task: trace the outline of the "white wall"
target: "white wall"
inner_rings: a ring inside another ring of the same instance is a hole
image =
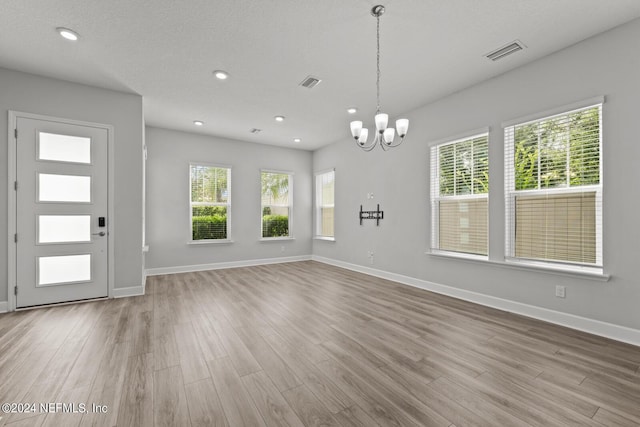
[[[146,141],[148,153],[147,174],[146,241],[150,248],[146,260],[146,268],[152,272],[157,271],[178,270],[192,266],[297,256],[309,256],[311,252],[311,178],[312,152],[289,149],[155,128],[146,127]],[[187,244],[190,238],[189,215],[189,163],[197,161],[232,166],[232,198],[230,235],[234,242],[227,244]],[[261,236],[260,169],[269,169],[293,172],[293,218],[292,233],[295,240],[263,242],[259,240]]]
[[[400,148],[385,153],[379,150],[364,154],[349,138],[314,152],[314,171],[336,167],[336,242],[314,241],[312,254],[510,300],[623,326],[640,329],[640,227],[636,224],[640,207],[640,136],[638,105],[640,98],[640,56],[637,52],[637,42],[640,38],[640,19],[525,66],[408,113],[411,124],[407,140]],[[502,262],[504,254],[504,223],[503,138],[501,122],[557,107],[600,95],[607,96],[603,110],[604,266],[611,279],[605,282],[513,269],[489,263],[482,264],[428,255],[430,226],[428,142],[484,127],[490,126],[490,257]],[[360,204],[373,209],[379,202],[385,218],[378,229],[372,220],[359,227],[357,213]],[[554,297],[555,285],[566,285],[566,300]],[[368,264],[367,253],[370,249],[375,252],[374,265]],[[365,200],[368,192],[374,192],[374,200]]]
[[[115,138],[115,233],[115,288],[140,287],[142,276],[141,270],[142,260],[141,246],[142,236],[142,172],[141,168],[143,119],[142,114],[142,98],[137,95],[127,94],[8,70],[0,68],[0,138],[7,140],[8,110],[18,111],[113,125]],[[0,301],[7,300],[7,221],[8,159],[7,143],[3,143],[0,152],[0,242]]]

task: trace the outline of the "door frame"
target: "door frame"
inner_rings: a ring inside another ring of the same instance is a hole
[[[74,120],[65,118],[8,110],[8,181],[7,185],[8,201],[8,224],[7,247],[8,251],[7,280],[7,311],[16,311],[16,297],[14,293],[14,288],[17,284],[17,245],[13,238],[17,231],[17,195],[14,184],[17,179],[17,139],[15,135],[15,129],[17,129],[17,120],[20,118],[50,121],[66,124],[99,128],[107,131],[107,195],[108,229],[107,240],[108,244],[107,265],[108,298],[114,298],[115,268],[115,246],[114,242],[115,230],[115,188],[114,183],[115,175],[114,126],[98,123]]]

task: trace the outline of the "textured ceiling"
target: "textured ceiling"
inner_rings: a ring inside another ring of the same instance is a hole
[[[143,95],[147,125],[309,150],[349,137],[347,106],[358,106],[358,117],[370,123],[375,110],[375,20],[368,11],[377,1],[299,0],[255,1],[247,0],[0,0],[0,66],[7,68]],[[381,19],[382,109],[393,118],[409,110],[519,66],[640,16],[640,0],[389,0],[383,3],[388,11]],[[515,39],[521,40],[528,48],[495,64],[482,55]],[[71,28],[81,34],[81,40],[72,44],[59,37],[54,29],[59,26]],[[323,80],[311,91],[297,85],[309,73]],[[211,76],[216,68],[228,71],[232,77],[223,83]],[[273,121],[275,115],[287,116],[283,124]],[[192,120],[204,120],[205,126],[196,129]],[[257,135],[249,133],[251,127],[263,130]],[[303,138],[301,143],[293,143],[293,137]]]

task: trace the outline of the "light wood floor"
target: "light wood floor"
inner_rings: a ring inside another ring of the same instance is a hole
[[[145,296],[33,310],[0,315],[0,402],[40,403],[45,402],[84,403],[89,411],[92,403],[107,406],[107,414],[39,413],[1,414],[0,426],[153,426],[411,426],[640,426],[640,348],[597,337],[314,262],[298,263],[149,277]]]

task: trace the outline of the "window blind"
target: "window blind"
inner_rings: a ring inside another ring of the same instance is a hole
[[[334,237],[334,222],[335,200],[334,194],[335,192],[335,170],[316,174],[315,178],[316,188],[316,236],[323,237]]]
[[[262,238],[290,237],[290,230],[292,203],[292,191],[293,177],[291,173],[263,171],[261,173],[261,208],[262,214],[261,218]]]
[[[190,211],[191,237],[192,241],[201,240],[216,240],[228,238],[228,229],[231,205],[230,189],[231,179],[231,168],[191,164],[190,169]]]
[[[535,260],[602,267],[602,244],[601,119],[602,103],[555,115],[505,127],[505,173],[506,243],[507,257],[528,260]]]
[[[488,132],[477,135],[440,144],[431,148],[431,161],[432,249],[480,255],[488,255],[488,173]]]

